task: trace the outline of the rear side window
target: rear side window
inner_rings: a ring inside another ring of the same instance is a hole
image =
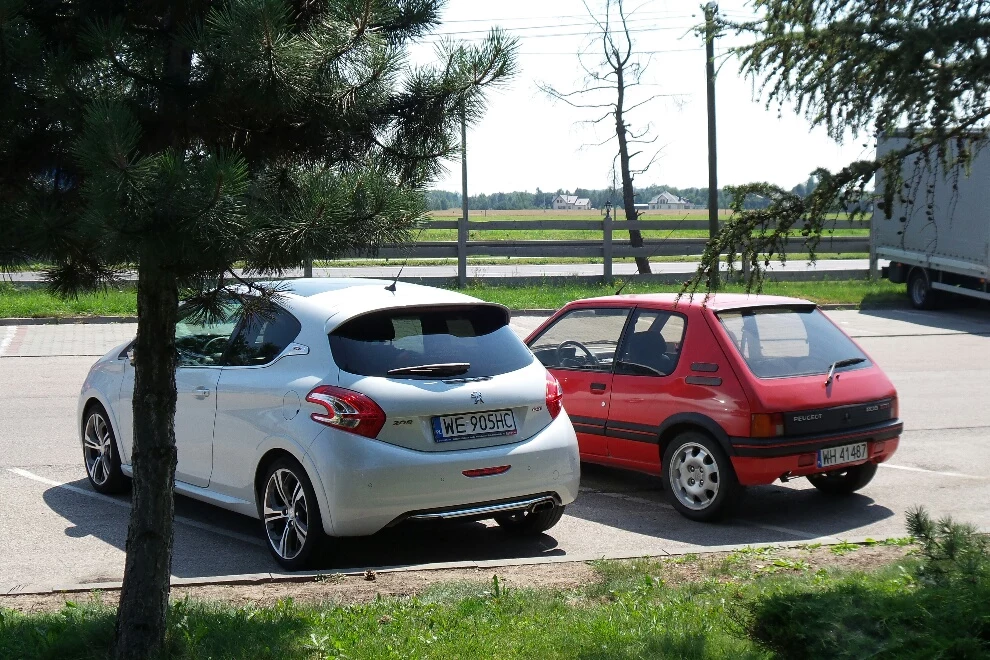
[[[839,369],[848,370],[867,367],[871,364],[862,351],[817,309],[762,308],[756,309],[721,312],[718,316],[735,349],[743,358],[753,373],[760,378],[773,378],[822,374],[826,374],[834,362],[857,358],[863,361]]]
[[[535,358],[510,328],[504,310],[490,305],[463,305],[443,308],[408,308],[385,310],[364,315],[344,323],[330,334],[329,339],[334,360],[342,370],[359,375],[386,377],[390,371],[430,365],[466,364],[470,366],[454,375],[425,375],[403,374],[395,377],[450,377],[467,378],[499,375],[520,369],[532,363]]]
[[[281,308],[277,308],[270,314],[253,316],[245,319],[228,352],[227,363],[232,366],[258,366],[268,364],[278,357],[287,346],[295,340],[301,329],[300,323],[292,314]]]

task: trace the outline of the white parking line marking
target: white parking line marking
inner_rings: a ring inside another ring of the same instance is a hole
[[[824,542],[839,542],[839,539],[831,536],[822,536],[790,528],[753,522],[745,520],[738,520],[738,522],[744,525],[787,534],[803,539]]]
[[[896,465],[885,463],[879,463],[880,467],[902,470],[915,472],[919,472],[960,478],[981,480],[990,479],[988,476],[971,475],[951,472],[930,470],[921,468],[906,466]]]
[[[17,326],[8,326],[2,336],[0,336],[0,357],[2,357],[12,341],[17,331]]]
[[[129,509],[132,507],[129,502],[119,500],[93,491],[68,484],[48,479],[19,468],[7,468],[8,472],[44,484],[62,489],[110,504]],[[191,527],[223,536],[261,547],[265,547],[265,543],[258,538],[219,528],[181,516],[175,516],[175,522]]]

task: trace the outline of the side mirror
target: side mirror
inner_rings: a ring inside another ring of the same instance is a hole
[[[132,348],[127,351],[126,355],[130,365],[134,367],[135,361],[135,357],[136,353],[134,348]]]

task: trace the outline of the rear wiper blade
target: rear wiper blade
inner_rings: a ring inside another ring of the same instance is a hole
[[[470,368],[470,363],[442,363],[440,364],[429,364],[405,367],[394,369],[387,371],[387,376],[403,376],[401,375],[415,376],[419,375],[426,376],[455,376],[465,374]]]
[[[835,361],[831,364],[825,383],[826,387],[832,382],[835,369],[862,363],[867,359],[859,357],[860,358],[849,358]]]

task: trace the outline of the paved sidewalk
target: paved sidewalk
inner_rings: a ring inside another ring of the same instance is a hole
[[[0,327],[0,357],[102,356],[113,347],[133,339],[136,332],[136,323],[107,323],[103,324],[29,325]]]

